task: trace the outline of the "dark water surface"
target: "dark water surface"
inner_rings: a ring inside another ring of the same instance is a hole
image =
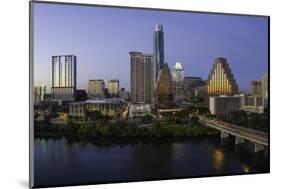
[[[151,143],[147,144],[140,142],[136,144],[116,145],[98,146],[90,142],[78,143],[69,144],[66,139],[35,139],[35,146],[34,150],[35,156],[35,185],[38,186],[69,184],[79,184],[108,182],[159,179],[206,176],[236,174],[269,172],[269,165],[268,148],[264,151],[256,153],[253,150],[254,146],[250,143],[246,143],[235,146],[233,139],[222,140],[217,136],[207,136],[188,139],[182,142]]]

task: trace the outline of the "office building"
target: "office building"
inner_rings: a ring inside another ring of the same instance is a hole
[[[184,71],[180,63],[178,61],[175,65],[173,70],[172,71],[173,88],[173,92],[174,100],[177,101],[183,100],[184,96]]]
[[[90,99],[97,98],[103,98],[105,95],[105,84],[104,80],[99,79],[97,80],[89,80],[88,85],[88,95]]]
[[[53,100],[68,101],[75,101],[76,83],[76,56],[72,55],[61,55],[59,56],[52,56],[52,81],[51,90],[52,98]]]
[[[159,24],[158,23],[155,27],[153,38],[153,55],[155,66],[155,79],[159,78],[158,77],[158,73],[163,67],[165,61],[164,60],[164,35],[163,26]]]
[[[254,95],[260,95],[261,97],[262,93],[262,81],[260,81],[254,80],[256,81],[252,81],[251,84],[251,94]]]
[[[208,91],[208,95],[212,96],[213,95],[230,95],[238,93],[238,85],[236,84],[236,80],[235,80],[228,63],[227,64],[227,59],[219,57],[220,58],[216,58],[215,63],[214,63],[208,78],[208,85],[207,87]]]
[[[159,79],[157,83],[157,109],[165,109],[172,108],[173,106],[173,85],[172,76],[169,68],[167,63],[165,63],[162,70],[160,70],[159,75]]]
[[[213,96],[209,97],[209,109],[211,114],[216,115],[226,115],[230,112],[233,111],[237,111],[241,109],[240,102],[240,97],[238,96],[230,96],[222,95],[220,96]]]
[[[248,112],[263,113],[264,111],[263,97],[262,96],[254,95],[240,95],[240,101],[241,109]]]
[[[44,85],[40,85],[42,86],[35,86],[34,89],[34,104],[41,104],[42,102],[43,100],[44,102],[44,97],[46,93],[46,86]]]
[[[77,88],[76,93],[76,101],[85,101],[89,98],[88,97],[86,90],[80,89],[78,90]]]
[[[130,52],[131,72],[131,102],[134,103],[140,103],[153,104],[154,102],[154,69],[153,56],[149,54],[143,54],[140,52]]]
[[[109,81],[108,82],[108,92],[111,97],[118,97],[119,93],[119,80],[117,79],[113,79]]]

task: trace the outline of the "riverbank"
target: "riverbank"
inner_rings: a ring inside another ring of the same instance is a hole
[[[94,140],[101,141],[111,139],[116,142],[121,141],[129,141],[131,142],[135,140],[138,141],[169,140],[181,140],[186,138],[210,135],[216,134],[219,132],[213,129],[203,126],[199,123],[198,124],[186,125],[184,126],[180,124],[170,123],[163,125],[158,123],[154,123],[152,127],[140,127],[130,124],[132,123],[117,121],[119,122],[111,123],[107,122],[107,123],[100,122],[96,123],[84,123],[52,124],[41,122],[36,122],[34,127],[34,131],[35,137],[44,138],[44,137],[65,138],[69,141]]]

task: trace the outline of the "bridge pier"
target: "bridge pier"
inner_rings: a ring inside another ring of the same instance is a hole
[[[226,131],[221,131],[221,139],[226,138],[230,137],[229,136],[229,133],[225,132]]]
[[[245,142],[244,138],[239,137],[235,137],[235,144],[237,145]]]
[[[256,143],[254,144],[255,146],[253,147],[255,147],[254,151],[257,152],[264,150],[264,145]]]

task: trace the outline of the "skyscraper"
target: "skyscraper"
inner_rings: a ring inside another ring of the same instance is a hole
[[[154,69],[153,56],[149,54],[143,54],[140,52],[130,52],[131,72],[131,102],[134,103],[144,103],[153,104],[154,102],[154,73],[155,75]]]
[[[105,85],[104,80],[100,79],[96,80],[89,80],[88,85],[88,94],[89,98],[102,98],[106,95],[104,93],[105,87]]]
[[[163,66],[163,69],[160,70],[159,75],[159,80],[157,83],[157,108],[159,109],[163,109],[172,108],[173,104],[173,85],[172,76],[169,68],[167,63],[166,62]]]
[[[173,86],[173,90],[174,100],[177,100],[175,101],[182,99],[184,94],[184,84],[183,86],[184,78],[184,71],[180,63],[178,62],[177,62],[174,67],[174,68],[172,72]]]
[[[238,93],[238,85],[236,84],[236,80],[235,80],[228,63],[226,58],[223,58],[219,57],[218,59],[217,57],[209,75],[208,82],[207,91],[208,89],[208,95],[231,95],[237,93]]]
[[[74,101],[75,99],[76,83],[76,56],[72,55],[62,55],[58,56],[52,56],[52,84],[51,89],[52,99],[56,100],[69,101]]]
[[[108,82],[108,92],[111,97],[117,97],[119,94],[119,80],[117,79],[113,79],[109,81]]]
[[[153,55],[155,66],[155,77],[157,80],[158,76],[158,72],[163,68],[164,62],[164,37],[163,26],[159,24],[158,23],[155,27],[153,39],[153,45],[154,51]]]

